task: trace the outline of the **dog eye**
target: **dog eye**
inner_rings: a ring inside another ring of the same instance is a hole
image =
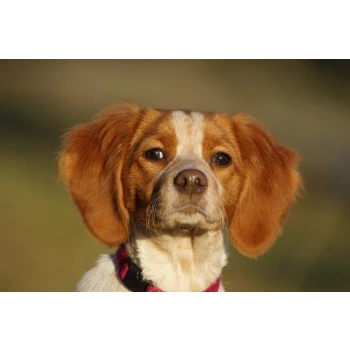
[[[150,160],[154,160],[157,161],[161,160],[165,158],[164,152],[161,149],[157,148],[153,148],[155,149],[151,149],[145,152],[145,157]]]
[[[230,164],[231,163],[231,159],[229,155],[225,154],[226,153],[219,152],[214,155],[212,162],[217,166],[226,166]]]

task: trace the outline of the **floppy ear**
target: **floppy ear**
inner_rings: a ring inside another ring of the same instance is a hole
[[[301,183],[301,179],[296,169],[298,157],[295,152],[281,145],[259,125],[248,117],[242,115],[234,116],[234,131],[240,152],[244,176],[242,188],[237,204],[235,212],[229,223],[229,235],[234,246],[243,254],[250,257],[255,257],[263,253],[275,240],[281,229],[282,222],[287,212],[294,200]]]
[[[139,108],[133,105],[122,107],[111,107],[102,111],[98,116],[97,120],[89,124],[76,126],[64,135],[63,148],[58,158],[58,165],[59,175],[63,177],[75,202],[78,207],[85,222],[92,233],[102,242],[110,246],[117,245],[127,240],[129,229],[129,215],[125,207],[123,197],[123,187],[121,181],[121,174],[125,156],[128,150]]]

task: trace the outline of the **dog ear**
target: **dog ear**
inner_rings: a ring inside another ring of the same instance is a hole
[[[241,192],[236,206],[235,213],[229,222],[229,234],[232,243],[242,254],[251,257],[256,257],[264,252],[275,240],[281,229],[282,222],[287,212],[294,200],[298,190],[302,185],[301,179],[297,169],[298,158],[297,153],[281,145],[259,125],[247,116],[238,115],[233,117],[234,123],[234,131],[241,155],[244,177]]]
[[[83,218],[90,231],[102,242],[110,246],[118,245],[127,240],[129,232],[129,215],[125,207],[123,196],[123,188],[121,180],[121,174],[125,157],[129,147],[130,139],[133,134],[139,109],[135,104],[122,107],[111,107],[102,111],[92,123],[83,125],[78,125],[66,133],[63,138],[63,149],[59,154],[57,163],[60,177],[64,179],[73,198],[80,211]]]

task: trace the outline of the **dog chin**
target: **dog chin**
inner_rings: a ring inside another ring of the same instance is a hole
[[[149,223],[150,228],[159,231],[168,233],[189,234],[201,234],[210,231],[214,231],[222,229],[223,225],[222,221],[209,221],[203,213],[197,212],[190,214],[184,213],[182,210],[169,216],[163,220],[158,217],[156,221],[152,223]]]

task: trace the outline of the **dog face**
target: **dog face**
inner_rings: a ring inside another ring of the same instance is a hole
[[[117,245],[128,239],[131,219],[154,232],[174,234],[198,234],[209,231],[220,231],[226,223],[232,243],[246,256],[257,256],[270,246],[278,234],[284,217],[293,201],[301,181],[296,169],[297,154],[280,145],[254,121],[243,115],[226,115],[185,111],[142,109],[134,104],[122,107],[112,107],[101,112],[96,121],[74,128],[66,134],[62,151],[58,162],[61,175],[65,178],[71,193],[87,225],[95,236],[108,245]]]
[[[204,231],[221,229],[224,222],[224,209],[222,205],[223,189],[219,178],[232,171],[232,177],[237,177],[229,153],[234,161],[237,157],[234,146],[226,146],[220,139],[220,133],[212,134],[213,144],[203,149],[208,137],[205,133],[206,129],[210,130],[210,125],[206,125],[205,115],[196,112],[168,111],[156,113],[149,124],[157,127],[141,127],[145,132],[140,133],[132,142],[127,164],[124,169],[122,180],[125,190],[126,208],[133,218],[138,221],[145,222],[146,226],[161,232],[165,231],[182,232],[190,231],[199,233]]]

